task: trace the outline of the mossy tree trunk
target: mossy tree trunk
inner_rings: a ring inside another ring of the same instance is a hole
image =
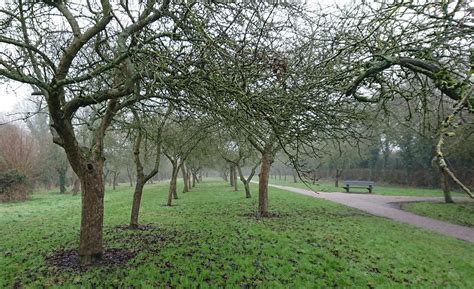
[[[233,165],[233,179],[234,191],[238,191],[237,175],[237,165]]]
[[[260,161],[253,166],[247,179],[245,179],[240,165],[237,165],[237,168],[241,182],[244,184],[246,198],[251,198],[250,183],[252,179],[255,174],[256,170],[260,163]]]
[[[449,176],[446,172],[442,171],[441,176],[441,183],[443,191],[444,197],[446,203],[454,203],[454,201],[452,198],[449,186]]]
[[[273,161],[273,154],[272,143],[264,147],[262,154],[260,171],[259,180],[259,198],[258,202],[259,206],[258,208],[259,216],[264,217],[268,216],[268,184],[270,172],[271,165]]]
[[[183,179],[183,188],[182,192],[184,193],[189,192],[189,185],[187,172],[187,168],[184,162],[183,162],[181,170]]]
[[[186,179],[188,183],[188,190],[189,190],[193,187],[192,184],[192,172],[190,167],[188,167],[186,171]]]
[[[59,184],[60,194],[65,194],[66,192],[66,180],[67,166],[65,166],[57,169],[58,177]]]
[[[335,180],[335,187],[339,187],[339,182],[340,178],[342,175],[342,170],[340,169],[336,169]]]
[[[136,184],[134,192],[131,214],[130,223],[130,228],[134,229],[138,227],[139,223],[139,214],[144,185],[151,179],[158,174],[160,162],[161,150],[161,134],[164,124],[165,120],[163,120],[157,131],[156,140],[156,148],[155,146],[156,154],[154,167],[149,173],[145,175],[143,166],[141,160],[141,152],[140,150],[143,138],[143,133],[142,131],[140,118],[137,112],[133,111],[135,119],[138,125],[138,132],[134,144],[133,152],[136,171]]]
[[[230,186],[234,186],[234,167],[231,163],[229,166],[229,180]]]

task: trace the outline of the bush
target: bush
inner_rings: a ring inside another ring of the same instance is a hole
[[[30,197],[31,190],[26,176],[22,174],[15,170],[7,170],[9,171],[0,172],[0,202],[21,201],[29,199]]]

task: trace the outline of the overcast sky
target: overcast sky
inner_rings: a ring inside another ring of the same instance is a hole
[[[17,82],[10,82],[7,84],[0,84],[0,113],[4,113],[15,112],[19,110],[18,106],[20,102],[30,95],[31,92],[28,89],[28,87]]]
[[[0,83],[0,113],[3,114],[7,113],[18,112],[20,103],[30,96],[31,90],[28,85],[23,85],[19,83],[15,82],[10,82],[8,83]],[[349,0],[301,0],[311,7],[315,7],[315,4],[318,3],[322,4],[323,6],[335,4],[344,4],[349,2]],[[5,0],[0,0],[0,8],[1,6]]]

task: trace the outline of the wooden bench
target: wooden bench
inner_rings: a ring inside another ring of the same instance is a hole
[[[347,180],[349,181],[344,181],[344,188],[348,194],[350,188],[366,188],[371,194],[374,186],[374,182],[370,181],[353,181]]]

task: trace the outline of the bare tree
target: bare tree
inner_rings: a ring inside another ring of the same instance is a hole
[[[167,112],[162,118],[158,119],[146,120],[149,122],[155,122],[146,126],[143,123],[142,118],[136,110],[132,110],[134,117],[135,124],[134,126],[137,132],[133,148],[134,160],[136,171],[136,182],[131,213],[130,228],[138,228],[138,220],[141,201],[144,185],[158,173],[160,162],[162,142],[162,132],[167,118],[171,111],[170,107]],[[155,160],[152,170],[145,175],[143,163],[142,164],[141,148],[144,137],[150,138],[154,147]],[[145,127],[149,127],[148,133]]]
[[[5,48],[0,56],[0,76],[31,85],[36,89],[34,93],[43,95],[47,105],[54,142],[64,148],[70,164],[81,181],[82,197],[82,206],[79,254],[82,264],[89,264],[102,257],[103,241],[102,237],[104,186],[102,173],[104,162],[104,136],[116,113],[121,109],[137,101],[134,97],[129,97],[133,91],[138,74],[130,57],[139,46],[136,40],[130,40],[132,36],[137,35],[147,27],[165,15],[170,1],[164,1],[159,9],[155,9],[155,0],[148,1],[136,9],[129,7],[127,3],[111,3],[107,0],[101,0],[100,3],[85,5],[63,1],[20,1],[10,4],[0,12],[2,17],[0,44]],[[93,133],[91,144],[87,147],[79,142],[74,129],[74,119],[78,112],[85,107],[94,107],[93,117],[96,121],[90,122]],[[61,27],[59,35],[50,25],[36,25],[36,23],[48,23],[52,19],[57,22],[57,26]]]
[[[445,184],[444,177],[448,176],[464,190],[470,197],[474,197],[469,189],[457,179],[446,163],[442,148],[447,135],[454,135],[456,119],[462,111],[473,113],[474,104],[472,74],[472,48],[474,28],[469,20],[470,15],[469,4],[465,1],[453,1],[450,6],[446,1],[420,1],[413,3],[386,1],[374,8],[361,3],[348,13],[343,14],[345,25],[342,30],[346,37],[345,45],[340,45],[340,61],[346,64],[346,73],[353,74],[353,68],[349,69],[349,60],[351,67],[359,67],[361,71],[347,86],[346,93],[362,102],[381,103],[386,107],[395,96],[405,100],[409,111],[411,103],[427,103],[434,99],[427,96],[435,95],[454,108],[445,121],[438,128],[438,142],[434,151],[438,165],[443,173],[440,183]]]

